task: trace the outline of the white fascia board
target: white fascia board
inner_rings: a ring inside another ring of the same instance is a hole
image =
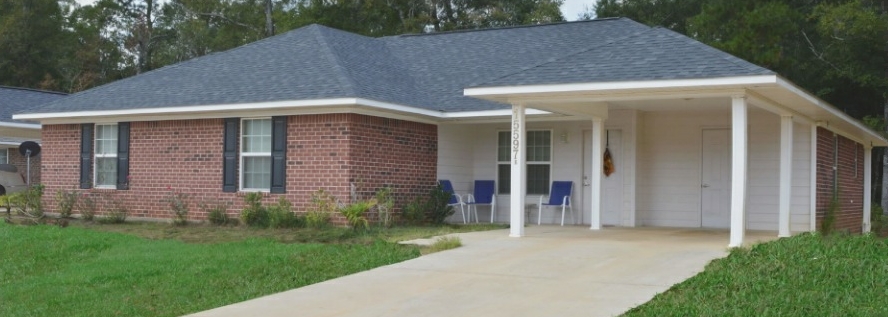
[[[464,95],[477,97],[486,96],[509,95],[521,95],[547,93],[563,93],[620,90],[651,89],[686,88],[705,87],[732,86],[763,85],[774,85],[777,81],[777,75],[760,75],[756,76],[750,76],[698,79],[656,80],[589,83],[579,83],[543,85],[511,86],[464,88]]]
[[[803,98],[807,101],[835,116],[844,121],[848,122],[856,128],[861,130],[873,139],[882,141],[884,144],[888,144],[888,140],[883,137],[859,121],[851,117],[842,111],[837,109],[828,103],[809,93],[803,89],[797,86],[793,83],[778,76],[777,83],[780,87],[785,89]]]
[[[512,113],[511,109],[503,109],[501,110],[471,111],[455,112],[447,113],[443,113],[442,118],[479,118],[490,117],[507,116],[511,117]],[[547,115],[552,113],[546,111],[528,108],[525,112],[526,115]]]
[[[323,99],[292,101],[280,101],[257,103],[227,104],[194,106],[152,108],[114,110],[82,111],[67,112],[23,114],[13,115],[13,119],[22,120],[34,120],[68,118],[95,117],[116,116],[132,116],[156,114],[164,114],[169,115],[208,112],[248,110],[261,110],[281,108],[321,106],[351,105],[356,104],[357,98],[335,98],[333,99]]]
[[[0,127],[9,128],[18,128],[25,129],[40,130],[41,128],[41,124],[30,124],[24,123],[4,122],[0,122]]]
[[[22,114],[14,115],[14,119],[45,120],[55,123],[60,123],[64,121],[79,122],[87,118],[93,122],[101,121],[101,117],[147,117],[151,120],[156,119],[158,115],[163,115],[167,120],[176,119],[177,115],[184,117],[205,113],[234,113],[245,110],[250,112],[318,107],[359,106],[405,114],[429,117],[436,119],[459,118],[475,118],[505,116],[511,116],[511,111],[507,109],[499,110],[454,112],[450,113],[425,109],[362,98],[334,98],[330,99],[300,100],[296,101],[280,101],[256,103],[210,105],[113,110]],[[40,124],[9,124],[17,127],[24,126],[39,130]],[[542,115],[551,113],[539,110],[529,109],[528,115]],[[4,124],[0,122],[0,128]]]

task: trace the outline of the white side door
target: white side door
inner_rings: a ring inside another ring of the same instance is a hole
[[[731,184],[730,139],[730,129],[704,129],[702,133],[701,186],[701,227],[708,228],[729,228],[730,220],[730,188]]]

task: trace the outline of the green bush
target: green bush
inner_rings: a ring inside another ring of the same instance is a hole
[[[71,215],[77,203],[79,194],[77,191],[61,190],[57,191],[55,196],[59,214],[60,217],[65,218],[69,218]]]
[[[377,213],[379,218],[379,222],[382,226],[387,228],[392,226],[393,220],[393,214],[394,199],[392,193],[392,189],[389,187],[383,187],[376,192],[375,197],[377,203],[376,206]]]
[[[214,225],[221,226],[232,224],[232,223],[237,221],[228,217],[227,211],[231,203],[221,203],[210,205],[202,202],[199,206],[203,212],[207,214],[208,219],[210,223]]]
[[[24,191],[8,195],[8,203],[12,206],[12,210],[23,215],[34,218],[42,218],[44,211],[42,202],[42,198],[44,190],[44,186],[40,184],[31,187]]]
[[[244,196],[245,206],[241,213],[241,222],[247,226],[263,228],[267,228],[269,224],[268,210],[261,204],[262,197],[262,193],[256,192],[251,192]]]
[[[454,213],[453,206],[449,206],[448,203],[452,196],[452,194],[443,190],[442,186],[439,184],[429,192],[429,201],[428,199],[426,206],[427,217],[429,222],[433,225],[443,225],[446,219]]]
[[[426,202],[420,197],[416,197],[415,199],[403,207],[401,217],[406,224],[411,225],[421,225],[425,223],[426,214],[425,212]]]
[[[98,219],[99,223],[108,224],[119,224],[124,223],[128,215],[128,209],[120,202],[115,199],[112,203],[112,206],[105,216]]]
[[[339,210],[341,214],[345,217],[348,225],[355,230],[364,229],[368,227],[369,223],[365,215],[365,213],[376,205],[376,200],[374,199],[364,201],[360,201],[347,205]]]
[[[872,204],[871,211],[871,232],[880,236],[886,228],[886,219],[883,208],[877,204]]]
[[[322,189],[320,189],[311,195],[312,207],[307,212],[305,216],[305,226],[311,228],[323,228],[329,225],[331,216],[338,208],[337,199]]]
[[[83,194],[77,202],[77,206],[80,213],[82,219],[86,221],[91,221],[94,219],[97,208],[96,202],[88,192]]]
[[[171,191],[168,196],[163,200],[168,203],[173,217],[173,225],[187,225],[188,211],[189,213],[188,195],[182,192],[175,191]]]
[[[293,228],[302,226],[302,220],[292,211],[292,203],[284,197],[280,197],[277,204],[268,207],[269,228]]]

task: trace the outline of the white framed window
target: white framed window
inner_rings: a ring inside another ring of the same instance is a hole
[[[8,164],[9,162],[9,148],[5,148],[7,149],[0,149],[0,164]]]
[[[118,133],[118,124],[95,124],[95,137],[94,154],[95,158],[94,167],[94,183],[96,188],[116,188],[117,174]]]
[[[551,174],[552,148],[552,134],[551,130],[529,130],[527,133],[526,152],[527,168],[527,195],[545,195],[549,194]],[[511,165],[509,159],[510,155],[511,131],[498,131],[497,156],[497,172],[498,194],[509,194],[511,189]]]
[[[240,187],[242,191],[269,191],[271,183],[272,122],[271,118],[250,118],[241,120],[240,165]]]

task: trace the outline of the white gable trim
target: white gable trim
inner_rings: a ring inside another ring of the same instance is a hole
[[[772,85],[777,82],[777,75],[762,75],[758,76],[749,76],[699,79],[655,80],[587,83],[515,86],[485,87],[468,88],[463,91],[465,96],[481,97],[486,96],[491,97],[499,95],[514,95],[548,93],[562,93],[619,90],[656,89],[717,87],[727,86]]]
[[[69,123],[98,122],[112,118],[125,118],[125,120],[142,121],[192,119],[237,116],[245,113],[253,116],[258,112],[281,111],[291,114],[342,113],[350,112],[398,118],[414,117],[424,122],[433,122],[449,119],[504,117],[512,115],[509,109],[480,111],[443,112],[362,98],[333,98],[331,99],[322,99],[233,104],[131,109],[117,110],[85,111],[21,114],[13,115],[14,119],[38,120],[54,124]],[[533,109],[528,109],[528,115],[543,115],[552,113]],[[40,129],[40,124],[33,124],[33,129]],[[365,111],[358,109],[364,107]]]

